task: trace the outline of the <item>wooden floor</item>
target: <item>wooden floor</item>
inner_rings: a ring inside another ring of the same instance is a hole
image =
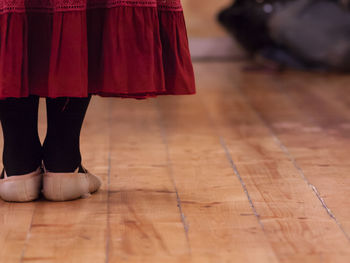
[[[142,101],[127,99],[93,98],[82,133],[81,143],[84,165],[103,179],[103,188],[90,198],[61,203],[49,202],[45,200],[24,204],[0,202],[0,263],[38,262],[117,263],[165,263],[169,262],[190,263],[266,263],[314,263],[350,263],[350,92],[350,77],[296,72],[277,73],[247,71],[244,64],[234,61],[210,62],[195,62],[198,94],[189,96],[167,96]],[[212,38],[224,35],[213,21],[205,31],[197,15],[203,13],[202,19],[212,17],[215,12],[200,2],[216,3],[218,9],[230,0],[183,0],[186,11],[194,20],[188,19],[190,36]],[[45,135],[45,117],[44,102],[42,100],[39,125],[41,138]]]
[[[171,96],[141,101],[122,99],[94,98],[88,112],[82,136],[82,148],[85,166],[103,178],[103,189],[88,199],[62,203],[49,202],[42,199],[34,203],[20,204],[0,202],[0,262],[217,262],[336,262],[347,263],[350,257],[350,116],[349,77],[300,73],[269,74],[242,70],[241,63],[195,63],[198,89],[198,94],[189,96]],[[40,129],[42,137],[45,129],[42,107]]]

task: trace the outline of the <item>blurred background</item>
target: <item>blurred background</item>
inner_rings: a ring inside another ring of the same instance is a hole
[[[191,38],[207,38],[222,37],[226,37],[227,35],[220,25],[216,21],[216,17],[218,12],[231,4],[231,0],[182,0],[182,2],[186,18],[188,33]]]
[[[186,15],[192,55],[194,60],[222,59],[241,59],[248,58],[256,63],[263,69],[282,70],[288,68],[300,70],[350,72],[350,13],[348,0],[214,0],[183,0],[184,10]]]
[[[182,3],[183,4],[190,44],[191,53],[194,60],[213,59],[228,59],[240,52],[239,48],[224,28],[218,22],[217,17],[219,13],[222,10],[228,7],[232,4],[232,0],[183,0]]]

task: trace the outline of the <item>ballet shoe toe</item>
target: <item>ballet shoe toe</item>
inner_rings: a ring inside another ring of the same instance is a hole
[[[8,177],[4,171],[4,178],[0,180],[0,198],[5,201],[12,202],[29,202],[34,200],[38,198],[40,194],[40,190],[42,185],[42,178],[43,172],[40,166],[36,171],[27,174],[12,176]]]
[[[84,172],[80,172],[79,166],[73,173],[57,173],[45,171],[43,179],[43,189],[42,191],[45,198],[52,201],[67,201],[76,199],[81,198],[86,198],[90,196],[94,192],[98,191],[101,186],[101,179],[97,176],[92,174],[85,169],[84,168]]]

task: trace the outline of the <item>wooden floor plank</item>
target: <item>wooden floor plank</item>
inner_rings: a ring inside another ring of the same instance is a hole
[[[348,194],[350,190],[350,165],[349,161],[350,147],[349,127],[350,123],[350,110],[345,100],[348,95],[342,87],[348,87],[350,79],[344,79],[340,83],[338,78],[328,76],[305,74],[303,78],[296,78],[295,72],[286,75],[284,82],[280,85],[271,83],[271,80],[267,80],[257,93],[263,92],[266,96],[266,101],[257,103],[255,92],[248,88],[243,89],[256,108],[260,110],[264,119],[269,122],[274,131],[288,147],[308,179],[318,190],[332,214],[339,223],[350,241],[350,203],[348,199]],[[282,115],[288,111],[288,120]],[[273,114],[278,110],[281,114]],[[276,111],[270,110],[274,107]]]
[[[83,162],[87,164],[87,168],[98,175],[103,179],[103,185],[100,191],[87,199],[83,199],[67,202],[50,202],[43,199],[36,202],[36,208],[27,245],[23,257],[22,262],[90,262],[99,263],[106,262],[107,192],[106,190],[108,171],[109,140],[108,105],[107,101],[100,98],[94,98],[87,115],[81,138],[82,146]],[[41,129],[45,126],[41,124]]]
[[[27,234],[31,227],[31,223],[36,204],[34,203],[25,204],[7,203],[1,200],[0,201],[0,262],[13,263],[20,262],[26,243],[28,236]]]
[[[348,240],[336,223],[329,215],[313,191],[302,177],[299,171],[269,128],[259,116],[259,112],[255,111],[248,103],[237,87],[249,88],[257,103],[264,103],[264,106],[270,114],[282,114],[274,108],[268,108],[274,102],[279,104],[278,100],[266,102],[265,92],[259,92],[259,87],[264,86],[267,77],[253,79],[255,75],[251,73],[242,73],[235,64],[230,65],[216,64],[206,65],[197,66],[197,74],[202,76],[199,84],[203,87],[199,95],[211,116],[219,132],[228,148],[240,174],[251,196],[272,247],[281,262],[345,262],[350,255],[350,249]],[[290,112],[288,108],[285,113],[285,118],[288,118]],[[212,73],[216,76],[215,80],[211,79]],[[263,110],[262,106],[259,110]]]
[[[139,101],[133,100],[119,100],[112,104],[111,110],[112,114],[111,123],[112,127],[111,142],[111,164],[110,203],[110,220],[111,224],[109,258],[109,262],[187,262],[190,252],[184,226],[182,222],[174,186],[169,175],[169,169],[166,156],[166,147],[163,142],[159,125],[159,119],[154,100]]]
[[[191,254],[192,262],[278,262],[249,203],[241,184],[233,172],[231,165],[216,133],[216,128],[212,124],[205,109],[196,96],[176,98],[164,97],[159,100],[159,111],[162,117],[165,139],[168,145],[168,151],[173,177],[177,187],[182,206],[182,210],[188,224],[188,235],[191,248]],[[199,83],[199,89],[202,88],[203,83]]]

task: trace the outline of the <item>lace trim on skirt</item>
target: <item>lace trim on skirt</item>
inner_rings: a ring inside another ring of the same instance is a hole
[[[119,6],[138,7],[149,7],[158,8],[159,10],[172,11],[182,11],[182,6],[180,0],[0,0],[0,13],[13,12],[25,12],[29,11],[48,12],[69,11],[80,10],[84,10],[94,8],[111,8]]]

